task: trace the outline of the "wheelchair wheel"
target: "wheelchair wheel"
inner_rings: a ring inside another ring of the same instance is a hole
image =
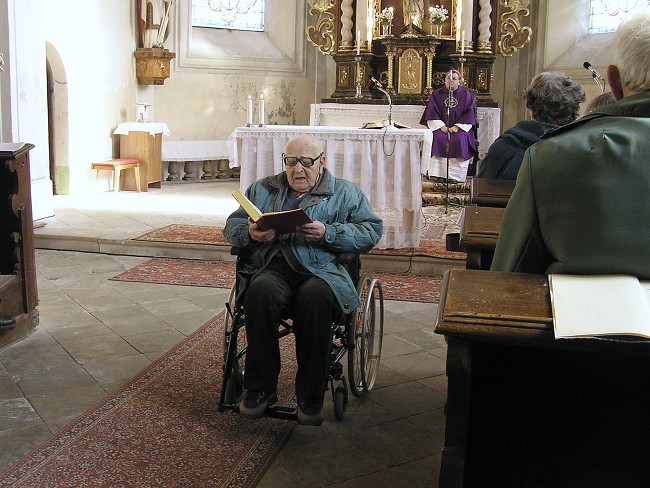
[[[343,420],[345,414],[345,410],[348,400],[348,395],[347,388],[344,382],[341,382],[336,388],[334,392],[333,398],[334,404],[334,413],[336,420],[340,421]]]
[[[225,355],[227,345],[227,338],[228,334],[232,331],[233,322],[235,311],[235,306],[236,284],[234,283],[231,287],[229,298],[226,304],[226,310],[224,324],[224,331],[223,350]]]
[[[378,371],[382,347],[384,310],[383,303],[383,292],[380,281],[373,279],[365,272],[360,278],[356,288],[360,299],[360,305],[354,317],[354,321],[351,325],[350,336],[350,342],[354,345],[348,356],[348,374],[352,393],[356,396],[360,396],[373,389]]]
[[[239,369],[237,362],[235,362],[227,381],[224,402],[230,404],[238,404],[240,403],[243,390],[243,373]]]

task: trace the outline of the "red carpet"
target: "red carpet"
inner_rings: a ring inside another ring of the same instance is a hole
[[[157,242],[169,242],[185,244],[195,244],[229,246],[222,233],[222,227],[200,226],[180,224],[171,224],[134,238],[134,240]],[[450,230],[450,226],[437,222],[426,224],[422,235],[419,249],[374,249],[369,253],[374,254],[409,256],[426,256],[445,259],[458,259],[463,260],[467,257],[465,253],[446,251],[445,234]],[[458,218],[452,215],[448,218],[452,220]]]
[[[226,487],[252,487],[256,484],[270,462],[283,445],[294,427],[294,422],[267,418],[253,422],[244,420],[234,413],[218,413],[217,407],[221,378],[221,364],[223,341],[223,312],[209,321],[111,395],[71,423],[0,476],[0,487],[143,487],[147,486]],[[292,356],[293,344],[283,340],[282,352],[285,359],[279,386],[280,403],[292,404],[295,360]]]
[[[114,277],[110,280],[122,281],[222,288],[230,288],[234,280],[234,263],[230,262],[165,258],[154,258],[148,261]],[[411,301],[433,303],[439,303],[442,276],[424,276],[409,274],[371,272],[372,276],[378,278],[382,283],[385,300]]]

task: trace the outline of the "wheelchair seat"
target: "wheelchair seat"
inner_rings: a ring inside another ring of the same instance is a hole
[[[348,389],[356,398],[365,395],[374,387],[378,371],[382,346],[384,308],[381,282],[367,273],[362,273],[360,255],[356,253],[341,253],[336,259],[347,271],[356,287],[360,302],[359,309],[349,314],[340,314],[341,318],[331,325],[332,338],[329,357],[328,382],[334,405],[334,415],[337,420],[343,420],[348,398]],[[218,410],[223,411],[238,412],[243,390],[245,372],[244,361],[246,352],[245,333],[240,335],[245,326],[245,319],[243,307],[243,294],[247,281],[240,271],[248,254],[243,250],[233,246],[230,253],[236,256],[236,275],[226,307],[226,312],[223,348],[223,375]],[[275,405],[267,408],[265,412],[266,416],[291,420],[298,420],[296,407]],[[278,325],[280,338],[292,333],[292,327],[288,318],[280,321]],[[344,374],[343,360],[347,354],[347,380]]]

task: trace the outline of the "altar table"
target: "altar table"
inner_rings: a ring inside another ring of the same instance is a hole
[[[378,245],[379,248],[419,248],[421,229],[421,167],[428,164],[432,141],[431,131],[424,129],[359,129],[347,127],[289,126],[237,127],[231,135],[231,167],[240,167],[240,186],[244,191],[257,179],[284,171],[282,155],[288,139],[307,133],[325,141],[325,166],[336,176],[351,181],[359,186],[368,197],[374,212],[384,220],[384,234]]]

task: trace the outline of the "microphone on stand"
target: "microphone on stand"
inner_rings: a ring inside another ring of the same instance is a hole
[[[592,77],[594,80],[598,85],[601,91],[601,94],[604,93],[605,87],[605,81],[603,77],[593,68],[589,62],[584,62],[583,67],[588,70],[592,73]]]
[[[389,105],[388,124],[390,126],[392,126],[392,102],[390,94],[384,89],[382,85],[378,80],[371,76],[371,80],[375,85],[378,90],[385,94],[388,100]]]

